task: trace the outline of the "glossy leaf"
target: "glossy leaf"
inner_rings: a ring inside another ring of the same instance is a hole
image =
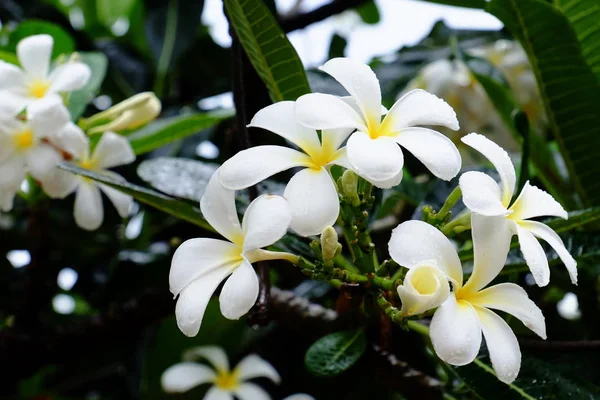
[[[380,15],[379,10],[377,5],[374,1],[370,1],[356,8],[357,13],[359,14],[363,22],[367,24],[373,25],[379,23],[380,19]]]
[[[354,365],[365,351],[366,345],[366,337],[362,329],[338,332],[325,336],[314,343],[308,350],[305,357],[305,364],[307,368],[312,374],[323,377],[339,375]]]
[[[80,60],[85,63],[91,68],[92,72],[90,80],[86,86],[81,89],[70,94],[68,100],[68,108],[74,121],[83,115],[88,104],[94,99],[101,87],[105,77],[108,65],[108,59],[102,52],[91,52],[89,53],[78,53]]]
[[[226,9],[239,40],[254,67],[268,89],[271,98],[274,102],[286,100],[295,100],[300,96],[311,92],[302,63],[295,50],[262,0],[224,0]]]

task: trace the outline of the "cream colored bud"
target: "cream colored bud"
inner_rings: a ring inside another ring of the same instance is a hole
[[[358,178],[357,174],[350,170],[346,170],[343,174],[341,180],[343,193],[351,202],[354,206],[358,206],[360,204],[360,200],[358,194]]]
[[[335,229],[330,226],[326,226],[323,230],[320,237],[321,245],[322,256],[325,261],[335,258],[339,246],[338,239],[338,235]]]
[[[408,316],[421,314],[442,304],[448,297],[450,293],[450,286],[447,279],[444,274],[436,265],[435,260],[431,260],[411,268],[405,276],[403,284],[396,289],[402,301],[401,315]]]
[[[161,113],[161,101],[151,92],[144,92],[133,96],[100,113],[90,118],[88,124],[100,120],[112,119],[112,121],[102,125],[94,127],[89,130],[90,135],[107,131],[119,132],[119,131],[136,129],[154,120]]]

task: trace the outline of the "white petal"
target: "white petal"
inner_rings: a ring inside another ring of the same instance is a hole
[[[376,139],[372,139],[366,134],[362,132],[355,132],[349,139],[346,147],[349,161],[357,172],[360,175],[371,181],[379,182],[386,181],[398,176],[402,171],[404,160],[402,152],[398,145],[391,138],[383,136]]]
[[[32,78],[42,79],[47,77],[50,63],[53,45],[53,37],[44,33],[39,35],[29,36],[22,40],[17,45],[17,55],[20,63],[27,74]]]
[[[366,123],[361,115],[354,110],[353,108],[340,98],[332,95],[319,93],[311,93],[298,98],[296,102],[296,117],[297,121],[306,126],[315,129],[328,129],[353,128],[365,131],[367,130]]]
[[[52,143],[76,159],[81,159],[88,152],[89,146],[89,139],[85,134],[78,126],[71,122],[68,122],[58,134],[51,139]]]
[[[7,188],[9,191],[13,191],[18,188],[25,178],[26,174],[26,168],[25,159],[21,156],[17,154],[13,154],[12,156],[0,163],[0,190]]]
[[[487,217],[475,214],[472,214],[471,219],[473,243],[474,261],[473,271],[463,290],[469,291],[473,293],[477,292],[491,282],[497,276],[504,266],[509,252],[511,239],[513,235],[512,222],[507,220],[503,217]]]
[[[249,148],[238,153],[224,163],[220,169],[220,175],[221,183],[226,187],[233,190],[238,190],[246,188],[262,181],[275,174],[294,167],[308,166],[311,162],[310,157],[296,150],[280,146],[270,145]]]
[[[512,283],[502,283],[485,289],[474,294],[469,297],[469,301],[473,304],[482,307],[490,308],[502,311],[512,315],[520,320],[526,326],[542,338],[546,340],[546,332],[545,319],[542,312],[532,300],[528,296],[525,290],[521,287]]]
[[[135,161],[136,156],[128,140],[122,136],[112,132],[105,132],[102,136],[95,148],[91,160],[98,168],[107,169],[131,163]]]
[[[243,383],[234,390],[235,395],[241,400],[271,400],[271,398],[267,392],[263,389],[257,385],[253,383]]]
[[[242,229],[244,234],[243,252],[255,249],[259,249],[270,245],[276,242],[285,235],[292,219],[291,207],[286,199],[280,196],[264,194],[260,196],[250,203],[246,211],[242,223]]]
[[[448,297],[450,293],[450,286],[446,277],[442,270],[435,266],[426,263],[414,267],[409,270],[404,279],[403,284],[397,288],[398,294],[402,301],[401,315],[408,316],[421,314],[442,304]]]
[[[129,212],[131,205],[133,202],[133,197],[122,192],[107,185],[102,184],[98,184],[98,186],[110,200],[116,209],[120,217],[125,218],[129,216]]]
[[[55,93],[60,92],[69,92],[81,89],[88,83],[91,77],[91,69],[87,64],[80,62],[69,62],[59,66],[53,70],[48,79],[50,80],[51,84],[49,90]]]
[[[18,67],[14,65],[1,60],[0,61],[0,89],[7,89],[11,91],[16,90],[25,84],[24,79],[23,71]],[[10,106],[10,102],[5,100],[5,93],[2,93],[2,101],[8,106]],[[13,110],[13,112],[17,112],[20,110],[13,108],[14,104],[13,107],[8,108]]]
[[[237,214],[235,203],[235,194],[233,190],[227,189],[220,183],[220,169],[218,169],[210,179],[205,192],[200,202],[200,206],[203,216],[215,230],[229,240],[240,245],[243,239],[242,231]]]
[[[10,105],[5,108],[5,112],[10,112],[13,116],[18,114],[25,109],[28,105],[32,103],[32,99],[27,96],[25,92],[24,88],[18,86],[13,88],[7,88],[6,86],[2,86],[2,79],[0,79],[0,96],[2,99],[3,103],[7,103]],[[0,69],[0,75],[2,72]]]
[[[481,326],[494,370],[499,380],[508,384],[514,381],[518,374],[520,369],[521,359],[521,354],[518,342],[516,336],[506,322],[500,317],[493,312],[483,308],[476,308],[481,322]]]
[[[193,281],[215,269],[228,265],[240,259],[239,248],[232,243],[221,240],[209,238],[196,238],[194,239],[189,239],[179,246],[173,255],[169,277],[169,284],[171,293],[176,296],[188,285]]]
[[[499,173],[502,183],[502,201],[505,207],[507,207],[514,192],[516,182],[516,178],[514,166],[507,152],[495,143],[484,136],[476,133],[471,133],[461,138],[461,141],[471,147],[483,154],[494,166]]]
[[[448,298],[436,311],[432,319],[430,326],[430,335],[434,349],[439,358],[452,365],[459,366],[468,364],[474,360],[478,353],[482,341],[480,322],[477,314],[474,308],[467,302],[463,301],[457,302],[453,292]]]
[[[207,366],[191,362],[183,362],[170,367],[161,375],[161,384],[164,391],[168,393],[183,393],[201,384],[211,382],[216,378],[215,372]]]
[[[327,73],[337,80],[348,92],[356,102],[361,111],[363,116],[366,121],[375,120],[379,126],[381,115],[381,93],[378,79],[370,67],[364,63],[348,58],[335,58],[330,60],[321,67],[319,69]]]
[[[545,251],[539,242],[529,230],[521,226],[517,226],[517,232],[519,241],[519,245],[523,256],[532,274],[537,285],[541,287],[545,286],[549,283],[550,277],[550,271],[548,262]]]
[[[93,183],[83,179],[81,179],[76,194],[74,206],[74,218],[78,226],[86,230],[92,231],[97,229],[103,223],[104,214],[101,194],[97,186]]]
[[[13,208],[14,198],[18,189],[10,190],[3,188],[1,189],[0,190],[0,211],[7,212],[11,210]]]
[[[59,134],[60,131],[65,128],[70,121],[70,115],[59,96],[50,96],[33,102],[28,108],[27,111],[28,122],[37,138],[51,138]]]
[[[253,354],[247,356],[239,362],[235,369],[237,373],[238,378],[243,381],[261,377],[266,377],[278,384],[281,380],[280,376],[275,368],[268,362],[257,355]]]
[[[462,161],[459,151],[449,138],[434,130],[423,128],[407,128],[401,130],[394,139],[396,142],[409,151],[418,159],[437,177],[446,181],[450,180],[456,176],[460,170]]]
[[[489,216],[504,216],[510,213],[503,204],[501,200],[501,191],[498,185],[489,175],[476,171],[469,171],[460,176],[459,183],[462,193],[464,204],[474,213]]]
[[[234,400],[234,396],[230,393],[222,390],[216,386],[212,386],[208,391],[203,399],[204,400]]]
[[[354,172],[360,176],[364,179],[368,181],[376,187],[381,188],[391,188],[397,186],[401,181],[403,177],[402,170],[397,175],[387,179],[381,180],[377,180],[369,179],[364,176],[360,175],[353,165],[349,162],[347,155],[347,148],[345,147],[338,150],[335,155],[335,159],[329,164],[338,165]]]
[[[287,397],[282,400],[315,400],[314,397],[311,396],[307,394],[303,394],[301,393],[299,394],[295,394]]]
[[[212,345],[205,346],[201,346],[190,348],[183,353],[183,359],[186,361],[196,361],[200,359],[207,359],[213,367],[220,371],[229,372],[230,368],[229,361],[226,353],[223,348]]]
[[[259,288],[258,278],[251,264],[245,258],[225,283],[221,292],[219,300],[221,312],[226,318],[235,320],[240,318],[248,312],[255,304],[258,296]]]
[[[181,292],[177,302],[175,311],[178,328],[187,336],[192,337],[197,335],[200,329],[205,310],[212,295],[218,286],[233,270],[229,268],[217,268],[207,273],[186,286]]]
[[[324,153],[335,153],[342,144],[348,137],[353,131],[353,129],[349,129],[335,129],[323,130],[321,135],[322,139],[322,145]]]
[[[382,125],[391,132],[397,132],[403,128],[415,126],[430,125],[440,125],[455,130],[459,130],[459,123],[453,108],[443,100],[432,94],[422,89],[414,89],[402,96],[392,107],[388,113]]]
[[[70,172],[55,168],[53,175],[42,182],[42,187],[44,191],[49,197],[62,199],[72,193],[77,187],[80,178]]]
[[[561,238],[548,226],[542,223],[534,221],[520,221],[519,226],[530,231],[533,235],[546,241],[556,252],[567,268],[571,280],[573,284],[577,284],[577,262],[570,254],[566,248]]]
[[[301,148],[303,150],[308,153],[320,148],[320,142],[316,131],[298,123],[295,117],[295,103],[291,101],[282,101],[266,107],[257,112],[247,127],[255,127],[265,129],[274,133],[282,137]]]
[[[27,155],[27,163],[30,174],[38,181],[44,181],[53,178],[58,164],[63,160],[62,155],[57,152],[52,146],[42,143],[41,144],[31,149]]]
[[[524,186],[520,194],[510,209],[513,210],[512,219],[519,220],[527,219],[542,216],[555,216],[568,219],[568,214],[564,209],[551,195],[535,186],[530,185],[528,180]]]
[[[408,268],[412,268],[426,261],[434,260],[439,268],[450,278],[454,280],[461,287],[463,273],[459,257],[454,247],[447,237],[442,234],[439,230],[424,222],[416,220],[411,220],[401,224],[393,230],[388,246],[389,253],[392,259],[400,265]]]
[[[288,201],[291,208],[292,218],[290,228],[302,236],[317,235],[327,226],[333,225],[337,219],[339,214],[339,201],[336,187],[328,172],[323,168],[316,170],[307,168],[296,173],[289,182],[284,192],[284,196]]]

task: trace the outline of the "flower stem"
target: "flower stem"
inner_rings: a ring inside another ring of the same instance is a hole
[[[462,195],[462,191],[458,185],[450,194],[447,198],[444,204],[437,214],[437,217],[442,220],[443,220],[450,211],[454,205],[458,202]]]
[[[408,327],[413,331],[422,335],[423,336],[429,337],[430,331],[429,327],[417,321],[413,320],[408,320],[407,323]]]

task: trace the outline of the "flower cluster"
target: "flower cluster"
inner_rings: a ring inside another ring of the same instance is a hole
[[[289,228],[303,237],[323,233],[323,256],[326,263],[339,253],[337,236],[331,227],[340,217],[340,197],[344,195],[332,176],[331,166],[336,165],[354,173],[375,187],[390,188],[402,182],[403,149],[412,153],[436,177],[447,181],[457,176],[461,167],[461,158],[455,146],[445,135],[424,126],[440,126],[455,130],[459,128],[456,114],[447,103],[422,89],[405,93],[388,111],[382,106],[379,82],[370,67],[349,59],[337,57],[320,68],[337,80],[351,95],[345,98],[316,92],[300,97],[296,102],[284,101],[267,107],[256,114],[249,125],[276,133],[296,147],[261,146],[242,151],[223,164],[213,176],[201,201],[201,210],[208,222],[229,241],[196,238],[185,242],[174,254],[170,276],[171,291],[178,297],[176,314],[179,327],[187,335],[197,335],[208,300],[221,281],[228,277],[220,296],[222,314],[228,318],[238,318],[247,313],[257,299],[258,281],[251,265],[255,261],[281,259],[297,264],[303,260],[293,254],[263,250],[279,240]],[[473,270],[465,283],[463,267],[452,242],[437,227],[421,221],[406,221],[393,230],[389,244],[389,257],[408,271],[397,289],[401,318],[416,316],[436,309],[431,322],[430,333],[435,351],[442,360],[453,365],[466,365],[475,359],[484,336],[496,374],[504,382],[512,382],[518,374],[521,357],[516,337],[506,322],[491,310],[499,310],[512,314],[542,338],[546,337],[544,316],[522,288],[512,282],[488,286],[499,274],[506,262],[512,237],[517,234],[522,253],[538,285],[548,285],[550,272],[546,256],[536,237],[549,243],[564,262],[574,284],[577,279],[576,263],[556,233],[544,224],[529,219],[542,216],[568,217],[566,211],[547,193],[527,183],[516,200],[512,201],[516,183],[514,166],[505,150],[480,134],[472,133],[462,138],[462,142],[485,156],[498,169],[501,185],[482,172],[464,172],[459,182],[467,212],[462,218],[470,219],[474,256]],[[234,191],[244,189],[282,171],[299,167],[281,196],[262,195],[250,204],[240,225],[235,206]]]
[[[183,362],[173,365],[164,372],[161,379],[161,383],[164,391],[170,393],[183,393],[205,383],[212,383],[203,400],[232,400],[234,395],[241,400],[271,400],[269,394],[256,384],[246,381],[256,378],[267,378],[279,385],[281,379],[274,367],[268,362],[254,354],[249,355],[242,359],[232,371],[227,356],[222,348],[214,346],[203,346],[189,349],[183,353]],[[295,394],[282,400],[315,400],[311,396],[304,394]],[[195,361],[203,358],[211,364],[213,369]]]
[[[53,37],[44,34],[27,37],[17,44],[17,56],[21,67],[0,61],[0,211],[9,211],[13,206],[13,201],[27,175],[32,177],[50,198],[63,198],[75,192],[74,216],[76,223],[83,229],[95,231],[103,222],[103,208],[100,190],[106,194],[122,217],[127,216],[133,199],[110,187],[56,168],[62,161],[70,161],[86,169],[107,174],[116,179],[123,179],[107,169],[130,163],[136,159],[128,140],[114,132],[124,129],[129,129],[154,119],[160,110],[160,103],[153,95],[141,94],[89,119],[84,125],[89,125],[96,120],[111,121],[105,125],[92,127],[87,133],[103,133],[99,140],[91,141],[79,125],[72,122],[68,107],[70,93],[84,88],[90,80],[92,73],[88,65],[80,61],[75,53],[67,62],[52,67]],[[93,152],[89,151],[93,143]]]

